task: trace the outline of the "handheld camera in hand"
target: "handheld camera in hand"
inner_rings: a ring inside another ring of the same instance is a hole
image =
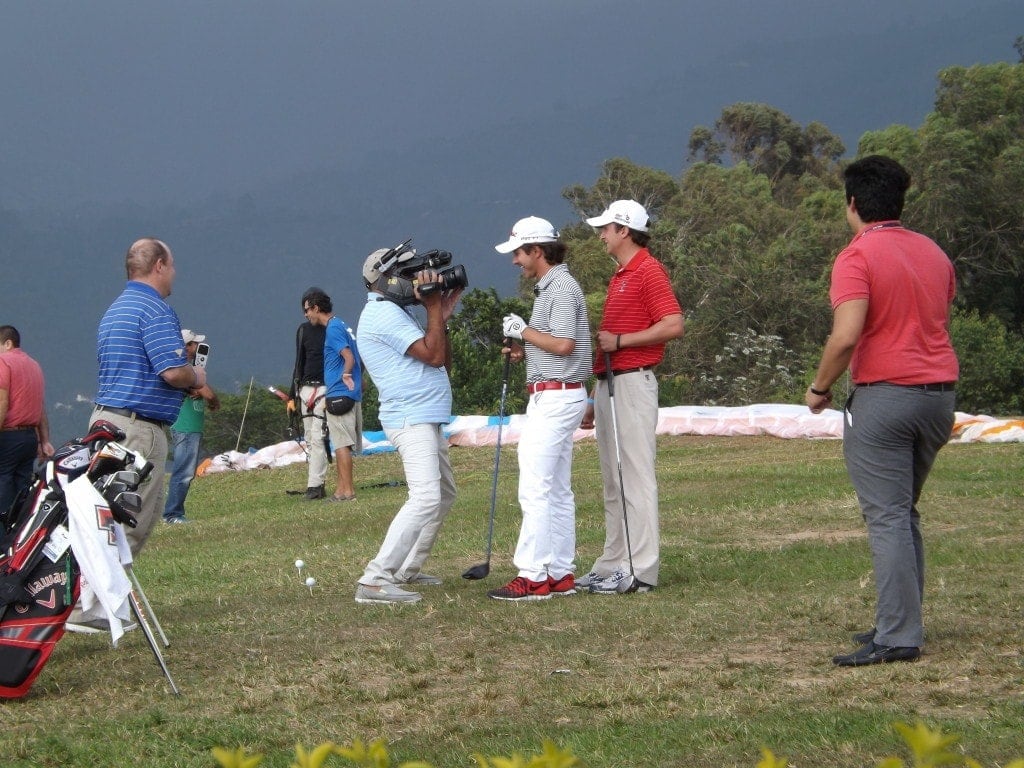
[[[416,291],[423,296],[439,291],[446,291],[464,288],[469,284],[465,268],[461,265],[448,266],[452,260],[452,253],[434,249],[419,255],[410,245],[411,238],[393,248],[376,252],[368,261],[364,270],[364,280],[368,288],[375,289],[388,299],[402,306],[418,303]],[[421,284],[415,276],[423,270],[437,270],[437,281]],[[377,275],[373,281],[369,279],[368,273]]]

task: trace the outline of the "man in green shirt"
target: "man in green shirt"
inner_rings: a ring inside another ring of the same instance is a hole
[[[200,443],[204,427],[206,407],[213,411],[219,407],[219,401],[216,394],[207,383],[197,391],[184,398],[177,418],[171,427],[171,440],[173,452],[173,467],[168,487],[163,519],[168,524],[180,524],[188,522],[185,513],[185,499],[197,469]],[[199,343],[204,342],[206,337],[183,328],[182,334],[186,355],[190,364],[194,364]]]

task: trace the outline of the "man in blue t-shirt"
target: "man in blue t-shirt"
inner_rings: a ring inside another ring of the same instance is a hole
[[[441,579],[421,572],[444,519],[455,500],[456,491],[443,428],[451,419],[452,393],[447,371],[451,364],[451,349],[445,329],[463,289],[430,292],[422,297],[418,286],[437,282],[437,273],[432,270],[419,271],[414,282],[394,274],[399,262],[397,249],[381,249],[370,255],[364,263],[363,278],[369,291],[367,303],[361,314],[358,329],[361,358],[379,391],[381,424],[389,441],[399,451],[409,492],[405,503],[393,519],[378,553],[367,566],[356,588],[356,603],[413,603],[422,599],[419,593],[402,588],[407,585],[440,585]],[[387,297],[395,295],[391,288],[398,285],[426,309],[427,323],[425,331],[405,306]]]
[[[324,381],[326,388],[325,405],[327,426],[333,448],[338,478],[335,493],[325,498],[332,503],[355,500],[353,480],[353,455],[362,452],[362,415],[361,408],[362,372],[355,340],[349,328],[334,314],[331,298],[319,289],[307,293],[305,300],[308,307],[307,316],[312,325],[326,328],[324,351]]]
[[[206,385],[206,371],[190,364],[187,358],[178,316],[165,300],[171,293],[175,272],[174,258],[168,246],[159,240],[144,237],[131,245],[125,258],[128,283],[100,321],[97,340],[98,389],[90,424],[99,419],[108,420],[126,432],[125,447],[140,454],[153,464],[153,470],[140,488],[142,503],[137,527],[125,530],[133,556],[137,557],[163,510],[165,467],[168,449],[165,428],[177,418],[185,393],[196,394]]]

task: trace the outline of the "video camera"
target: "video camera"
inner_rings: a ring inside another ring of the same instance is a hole
[[[422,296],[439,291],[453,290],[467,287],[469,283],[465,268],[461,264],[442,269],[451,263],[452,256],[450,252],[435,249],[419,254],[410,246],[411,238],[383,253],[373,266],[381,275],[376,282],[376,289],[388,299],[403,306],[418,302],[416,291]],[[418,273],[427,269],[438,271],[437,281],[428,283],[421,283],[415,278]]]

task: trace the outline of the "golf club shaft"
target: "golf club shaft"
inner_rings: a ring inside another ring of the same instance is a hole
[[[499,408],[499,418],[496,445],[495,466],[492,485],[486,558],[489,564],[491,557],[496,504],[496,495],[499,471],[502,433],[506,400],[510,370],[510,354],[506,354],[504,358],[503,377]]]
[[[636,582],[631,547],[626,498],[623,479],[621,453],[614,393],[614,376],[611,365],[611,357],[609,352],[604,352],[606,379],[609,395],[613,437],[621,499],[626,545],[631,578],[634,584]]]

